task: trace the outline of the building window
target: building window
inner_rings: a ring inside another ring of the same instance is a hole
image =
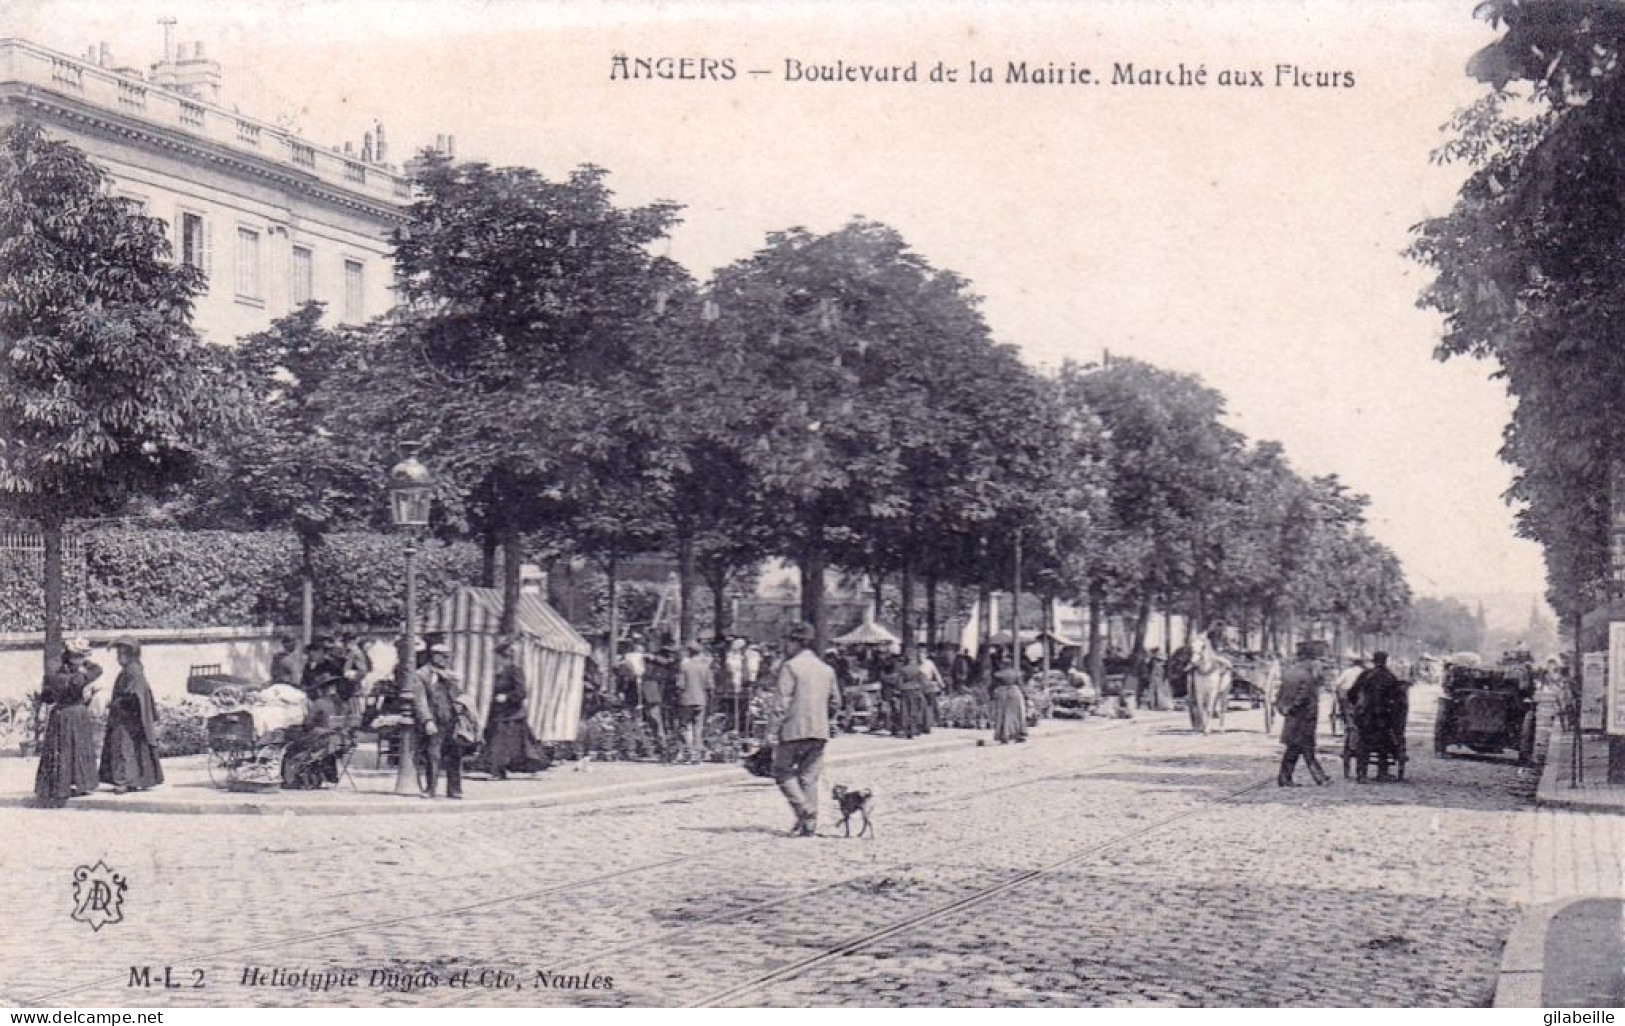
[[[179,103],[180,111],[180,120],[182,124],[191,127],[200,128],[204,126],[205,111],[203,107],[183,100]]]
[[[297,308],[313,300],[313,254],[310,248],[295,246],[292,251],[290,294],[293,307]]]
[[[210,271],[209,239],[206,222],[201,215],[183,211],[180,216],[180,250],[182,263],[197,269],[206,274]]]
[[[245,228],[238,228],[237,235],[236,292],[239,297],[250,299],[261,299],[260,252],[260,234],[256,231]]]
[[[82,90],[83,86],[81,69],[77,65],[59,58],[52,58],[52,82],[77,90]]]
[[[364,320],[365,313],[364,292],[364,268],[362,262],[346,259],[344,263],[344,281],[345,287],[344,302],[345,321],[352,323],[358,323]]]

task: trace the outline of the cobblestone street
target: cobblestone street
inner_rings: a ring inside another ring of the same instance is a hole
[[[0,1001],[36,1005],[562,1004],[987,1005],[1484,1005],[1490,1001],[1503,939],[1539,887],[1531,865],[1544,820],[1581,815],[1531,811],[1532,781],[1507,759],[1432,757],[1431,693],[1413,702],[1408,783],[1360,786],[1344,781],[1324,731],[1321,754],[1334,785],[1283,790],[1273,784],[1279,745],[1263,734],[1260,712],[1233,712],[1226,733],[1193,737],[1182,714],[1141,713],[1134,721],[1045,722],[1028,745],[975,748],[834,768],[825,780],[876,789],[876,839],[833,837],[827,800],[819,839],[784,838],[791,817],[771,784],[741,775],[736,782],[558,808],[442,816],[190,816],[0,809],[8,840],[4,901],[13,936],[29,940],[5,964]],[[128,879],[124,921],[96,931],[70,918],[73,867],[102,859]],[[361,972],[357,986],[323,991],[241,983],[248,968]],[[175,989],[131,991],[131,966],[170,967]],[[438,983],[413,990],[366,986],[375,968]],[[550,987],[543,978],[608,979],[598,990]]]

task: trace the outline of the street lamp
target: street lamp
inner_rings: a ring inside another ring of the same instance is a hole
[[[407,456],[390,470],[390,507],[392,523],[405,531],[405,576],[406,580],[403,651],[399,654],[398,679],[404,694],[410,687],[416,644],[416,584],[415,580],[416,530],[428,525],[434,483],[432,473],[415,456],[416,445],[406,446]],[[394,791],[398,794],[415,794],[421,791],[416,777],[415,726],[402,731],[398,752],[398,768]]]

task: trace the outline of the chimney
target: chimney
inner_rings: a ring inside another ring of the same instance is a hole
[[[363,163],[372,163],[374,158],[373,143],[373,134],[369,131],[364,134],[363,144],[360,158]]]
[[[455,135],[446,135],[446,153],[448,157],[455,158]]]
[[[444,153],[446,148],[446,136],[443,134],[437,134],[435,140],[435,146],[434,148],[437,153]]]
[[[385,134],[385,129],[381,122],[375,122],[375,136],[376,140],[375,153],[375,158],[378,163],[382,164],[387,161],[387,146]]]
[[[175,49],[173,31],[177,22],[174,17],[165,17],[158,20],[163,29],[163,59],[166,64],[175,60]]]
[[[112,56],[109,45],[104,41],[99,44],[99,50],[97,60],[97,64],[102,67],[110,67],[112,63]]]
[[[353,157],[354,153],[353,142],[346,141],[343,145],[343,153],[345,157]]]

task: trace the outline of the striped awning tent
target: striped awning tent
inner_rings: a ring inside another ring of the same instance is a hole
[[[583,697],[585,659],[591,650],[588,642],[555,610],[537,595],[521,594],[516,619],[516,657],[527,685],[526,718],[536,739],[544,744],[576,740]],[[452,668],[462,676],[465,699],[483,726],[490,705],[496,661],[493,648],[502,635],[502,593],[494,589],[461,587],[422,623],[422,633],[444,633],[451,655]]]

